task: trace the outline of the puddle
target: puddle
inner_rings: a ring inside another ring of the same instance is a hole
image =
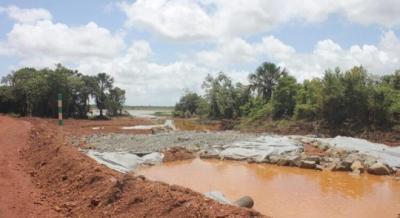
[[[158,166],[142,167],[136,172],[151,179],[184,186],[199,192],[220,191],[230,200],[235,200],[245,195],[251,196],[255,202],[255,209],[265,214],[276,218],[295,217],[305,217],[309,218],[318,217],[365,217],[369,218],[384,217],[397,217],[400,212],[400,181],[396,181],[390,177],[382,177],[369,175],[353,176],[338,172],[324,172],[263,164],[250,164],[234,161],[204,160],[197,159],[189,161],[181,161],[166,163]]]

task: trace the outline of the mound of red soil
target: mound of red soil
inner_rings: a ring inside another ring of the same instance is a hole
[[[160,182],[148,181],[144,177],[132,175],[124,175],[98,164],[93,160],[87,157],[72,146],[65,143],[64,138],[63,127],[61,127],[37,120],[30,134],[30,146],[24,151],[23,155],[34,181],[44,192],[43,198],[57,211],[64,216],[83,217],[253,217],[264,216],[253,210],[227,205],[223,205],[189,189]]]
[[[23,163],[20,153],[22,149],[26,149],[29,132],[31,125],[27,122],[10,118],[11,117],[0,116],[0,217],[56,217],[57,213],[48,205],[42,202],[41,194],[41,190],[32,183],[30,175],[24,170]]]

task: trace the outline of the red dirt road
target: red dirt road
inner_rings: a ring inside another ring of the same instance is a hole
[[[4,116],[0,116],[0,217],[53,217],[57,216],[55,211],[40,202],[40,190],[37,189],[32,182],[30,175],[23,170],[23,166],[20,151],[28,146],[28,138],[31,124],[25,121],[12,119]]]

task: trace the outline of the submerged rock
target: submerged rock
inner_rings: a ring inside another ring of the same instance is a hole
[[[368,168],[368,173],[378,175],[390,175],[392,171],[391,168],[384,164],[380,162],[377,162]]]

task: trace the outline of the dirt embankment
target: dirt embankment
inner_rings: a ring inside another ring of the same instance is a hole
[[[30,145],[23,153],[27,168],[32,176],[34,183],[42,192],[40,204],[49,205],[62,216],[85,217],[243,217],[262,216],[256,211],[222,204],[206,198],[201,194],[186,188],[147,180],[143,177],[132,175],[123,175],[98,164],[65,142],[65,130],[47,121],[36,120],[30,135]]]
[[[23,161],[20,154],[23,149],[27,149],[27,142],[31,125],[27,122],[13,119],[8,117],[0,116],[0,217],[56,217],[57,213],[48,206],[50,205],[42,204],[41,190],[33,184],[29,175],[24,169]]]

